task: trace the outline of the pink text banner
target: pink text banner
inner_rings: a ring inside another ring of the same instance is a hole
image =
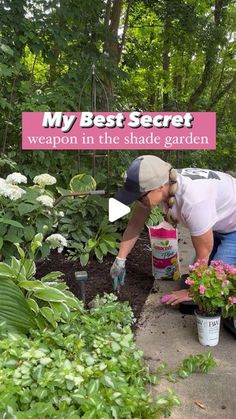
[[[107,149],[113,150],[130,149],[144,149],[177,150],[216,149],[216,114],[212,112],[144,112],[134,111],[132,112],[100,112],[23,112],[22,117],[22,150],[76,150]]]

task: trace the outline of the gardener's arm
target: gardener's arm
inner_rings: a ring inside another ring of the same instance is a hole
[[[140,234],[144,227],[144,224],[147,219],[148,218],[150,213],[150,209],[143,207],[138,204],[136,204],[129,221],[126,229],[123,235],[123,237],[120,245],[120,249],[118,255],[119,258],[125,259],[131,251],[135,244]]]
[[[212,229],[210,229],[205,233],[199,236],[193,236],[191,237],[192,241],[196,254],[195,261],[199,260],[204,259],[208,261],[213,248],[213,245],[214,241]]]

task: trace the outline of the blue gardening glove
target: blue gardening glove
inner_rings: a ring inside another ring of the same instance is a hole
[[[114,291],[119,293],[121,285],[122,286],[124,286],[125,282],[125,278],[126,274],[125,265],[126,259],[125,259],[117,257],[116,258],[111,268],[110,273],[113,280],[113,287]]]

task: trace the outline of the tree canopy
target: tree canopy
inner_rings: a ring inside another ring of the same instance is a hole
[[[39,159],[46,166],[46,162],[41,152],[18,154],[21,141],[21,112],[26,111],[78,111],[91,109],[91,66],[96,65],[97,85],[97,110],[103,111],[108,110],[175,111],[217,111],[217,123],[218,131],[216,152],[195,152],[190,160],[189,153],[182,153],[182,163],[208,165],[224,169],[235,169],[234,161],[236,136],[235,99],[236,74],[235,65],[235,29],[236,15],[235,0],[161,0],[157,1],[149,0],[83,0],[79,1],[71,0],[0,0],[0,121],[1,153],[14,158],[21,164],[29,164],[29,160]],[[55,168],[61,158],[61,153],[54,154]],[[172,158],[179,160],[179,156],[172,152]],[[50,163],[53,155],[47,152]],[[67,152],[71,159],[74,154]]]

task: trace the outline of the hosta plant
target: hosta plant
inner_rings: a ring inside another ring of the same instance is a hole
[[[82,266],[85,266],[88,262],[90,257],[95,256],[100,262],[109,253],[116,255],[121,236],[117,232],[118,226],[109,223],[107,215],[108,207],[108,198],[97,196],[82,196],[72,197],[68,196],[61,201],[58,206],[58,210],[62,211],[65,215],[59,221],[58,226],[58,230],[67,237],[69,245],[68,255],[70,260],[75,260],[79,259]],[[73,177],[70,182],[70,190],[66,190],[58,187],[57,190],[61,195],[66,195],[72,192],[76,193],[81,192],[91,191],[96,189],[96,183],[93,177],[89,175],[81,174]]]
[[[88,263],[90,257],[94,255],[98,260],[98,261],[102,262],[104,257],[109,253],[115,255],[117,254],[120,240],[121,236],[117,231],[116,226],[108,222],[108,218],[105,216],[100,225],[95,229],[93,234],[83,243],[76,242],[73,240],[69,240],[69,243],[71,250],[68,251],[69,259],[75,260],[79,257],[81,265],[84,266]]]
[[[20,258],[12,257],[10,263],[0,262],[0,321],[4,322],[6,328],[26,332],[33,327],[37,327],[41,329],[48,327],[56,328],[59,322],[65,323],[71,315],[73,318],[73,312],[82,312],[83,308],[81,303],[68,289],[66,283],[61,280],[62,272],[51,272],[39,280],[35,278],[36,270],[34,259],[38,250],[43,244],[43,236],[40,232],[33,239],[30,246],[30,257],[27,257],[23,249],[17,243],[16,247]],[[48,236],[49,244],[53,244],[53,249],[57,245],[61,251],[63,241],[59,239],[58,235]]]

